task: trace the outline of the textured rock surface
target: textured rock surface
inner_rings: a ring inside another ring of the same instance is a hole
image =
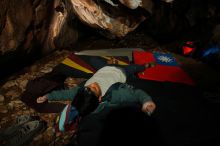
[[[13,51],[18,50],[22,51],[28,54],[31,50],[36,49],[36,46],[42,46],[41,50],[43,53],[47,53],[60,47],[62,47],[58,44],[63,44],[63,48],[69,47],[77,41],[78,37],[78,33],[73,26],[74,22],[74,15],[70,12],[72,8],[67,8],[61,0],[55,0],[48,2],[45,0],[36,0],[32,1],[26,0],[19,1],[11,0],[6,1],[1,1],[1,6],[6,6],[0,12],[0,20],[1,24],[0,29],[0,53],[3,54]],[[73,21],[72,24],[68,22],[69,17]]]

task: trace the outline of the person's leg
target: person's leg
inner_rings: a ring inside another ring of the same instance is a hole
[[[131,64],[127,65],[118,65],[116,66],[122,68],[124,72],[126,75],[127,79],[135,79],[136,78],[135,74],[136,76],[136,73],[143,72],[145,69],[145,65]]]
[[[143,72],[144,70],[148,68],[155,67],[156,65],[156,63],[154,62],[150,62],[143,65],[133,64],[126,65],[122,65],[119,67],[123,68],[127,76],[127,77],[132,76],[133,76],[137,73]]]
[[[125,71],[127,76],[134,75],[137,73],[142,72],[145,70],[145,65],[131,64],[127,65],[124,65],[123,68]]]

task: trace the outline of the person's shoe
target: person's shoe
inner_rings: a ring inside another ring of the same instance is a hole
[[[5,131],[0,132],[0,140],[6,140],[15,134],[15,131],[19,129],[22,125],[30,121],[32,121],[40,118],[36,116],[37,117],[26,115],[22,115],[17,117],[16,118],[16,119],[12,126],[7,128],[8,129],[3,130]]]
[[[32,143],[33,138],[38,134],[39,134],[45,130],[46,130],[47,126],[47,123],[45,121],[41,121],[35,120],[36,121],[31,121],[24,124],[20,127],[21,128],[14,133],[16,133],[9,141],[6,145],[7,146],[24,146],[30,144],[31,141]]]

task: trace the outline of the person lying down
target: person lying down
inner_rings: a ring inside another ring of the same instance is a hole
[[[118,65],[110,66],[106,66],[98,70],[91,78],[86,81],[82,82],[80,85],[70,89],[60,90],[54,91],[43,96],[37,98],[37,103],[42,103],[48,101],[46,100],[53,101],[67,100],[71,101],[71,105],[74,109],[76,115],[82,117],[87,115],[93,112],[99,112],[103,110],[103,108],[108,107],[115,106],[119,106],[125,103],[136,103],[141,105],[142,111],[150,115],[155,111],[156,105],[152,99],[153,98],[144,91],[126,83],[127,79],[135,79],[136,73],[143,72],[147,68],[153,67],[156,65],[153,63],[148,63],[144,65],[139,65],[133,64],[124,66]]]

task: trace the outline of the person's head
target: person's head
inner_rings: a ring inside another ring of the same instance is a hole
[[[91,93],[92,91],[99,100],[100,102],[101,98],[101,90],[99,84],[96,82],[90,84],[86,87],[89,88],[91,91]]]
[[[85,116],[94,111],[97,107],[99,103],[99,99],[98,98],[94,93],[95,92],[92,92],[90,88],[86,87],[85,87],[80,90],[79,91],[75,97],[72,102],[72,104],[78,111],[80,116]]]

